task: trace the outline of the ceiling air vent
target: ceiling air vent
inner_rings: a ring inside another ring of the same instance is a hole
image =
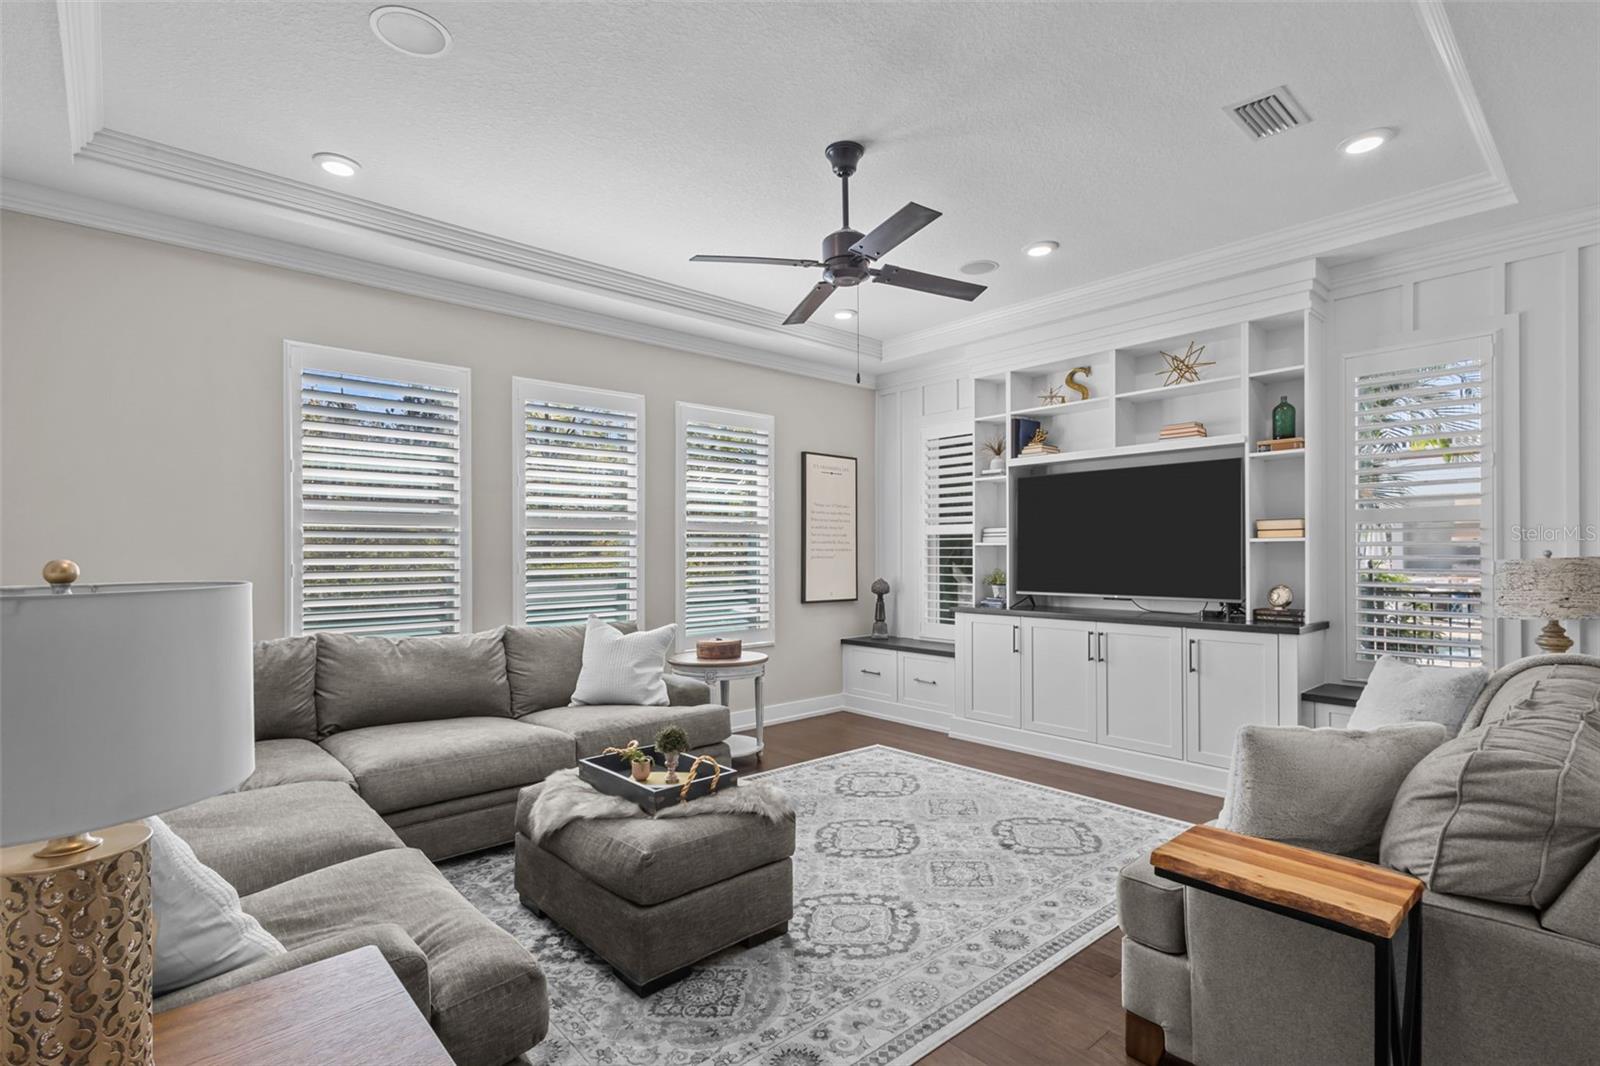
[[[1312,120],[1284,85],[1232,106],[1226,109],[1240,126],[1255,140],[1263,139],[1307,124]]]

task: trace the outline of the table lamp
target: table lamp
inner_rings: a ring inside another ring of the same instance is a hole
[[[1600,556],[1554,558],[1547,550],[1541,558],[1526,560],[1502,560],[1497,563],[1495,574],[1495,608],[1498,615],[1509,618],[1546,620],[1536,644],[1547,653],[1566,653],[1574,645],[1558,620],[1600,617]]]
[[[79,567],[59,559],[44,567],[48,586],[0,588],[0,870],[6,949],[6,1032],[0,1062],[153,1063],[151,1009],[155,930],[151,907],[148,828],[140,819],[228,790],[253,771],[251,588],[246,582],[73,585]]]

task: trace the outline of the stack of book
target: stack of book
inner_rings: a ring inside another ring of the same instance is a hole
[[[1020,452],[1021,456],[1052,454],[1058,454],[1061,450],[1056,446],[1047,442],[1029,442]]]
[[[1206,428],[1202,422],[1196,421],[1188,421],[1163,426],[1159,434],[1159,439],[1163,440],[1189,438],[1202,438],[1207,436]]]
[[[996,597],[986,597],[978,601],[977,606],[983,609],[1005,609],[1006,605],[1004,599]]]
[[[1261,607],[1253,610],[1253,622],[1260,624],[1272,624],[1303,625],[1305,621],[1305,611],[1301,608],[1293,608]]]
[[[1305,535],[1304,518],[1287,518],[1285,519],[1259,519],[1255,521],[1256,538],[1261,539],[1303,539]]]
[[[987,545],[1004,545],[1007,541],[1007,528],[1003,526],[982,527],[979,543]]]

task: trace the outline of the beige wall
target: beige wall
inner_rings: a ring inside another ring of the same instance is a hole
[[[524,376],[641,393],[647,397],[647,483],[646,622],[665,625],[675,613],[674,402],[685,400],[776,415],[777,642],[768,676],[769,703],[839,691],[839,638],[869,626],[873,547],[874,408],[872,392],[67,225],[6,212],[0,219],[0,578],[6,584],[37,584],[40,563],[60,555],[78,560],[90,581],[228,577],[253,581],[257,636],[281,635],[285,616],[283,340],[290,339],[464,366],[472,370],[473,626],[485,628],[513,621],[511,377]],[[805,449],[859,456],[861,601],[802,606],[799,588],[799,453]],[[749,706],[749,685],[739,685],[735,705]]]

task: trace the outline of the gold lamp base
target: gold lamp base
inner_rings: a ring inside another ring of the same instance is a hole
[[[0,875],[4,875],[0,912],[7,952],[6,1029],[0,1060],[6,1063],[58,1063],[64,1066],[154,1066],[151,1011],[155,926],[151,903],[148,826],[134,821],[91,834],[0,849]]]
[[[1567,635],[1559,621],[1552,619],[1544,625],[1535,643],[1547,653],[1556,654],[1562,654],[1567,652],[1572,648],[1574,643]]]

